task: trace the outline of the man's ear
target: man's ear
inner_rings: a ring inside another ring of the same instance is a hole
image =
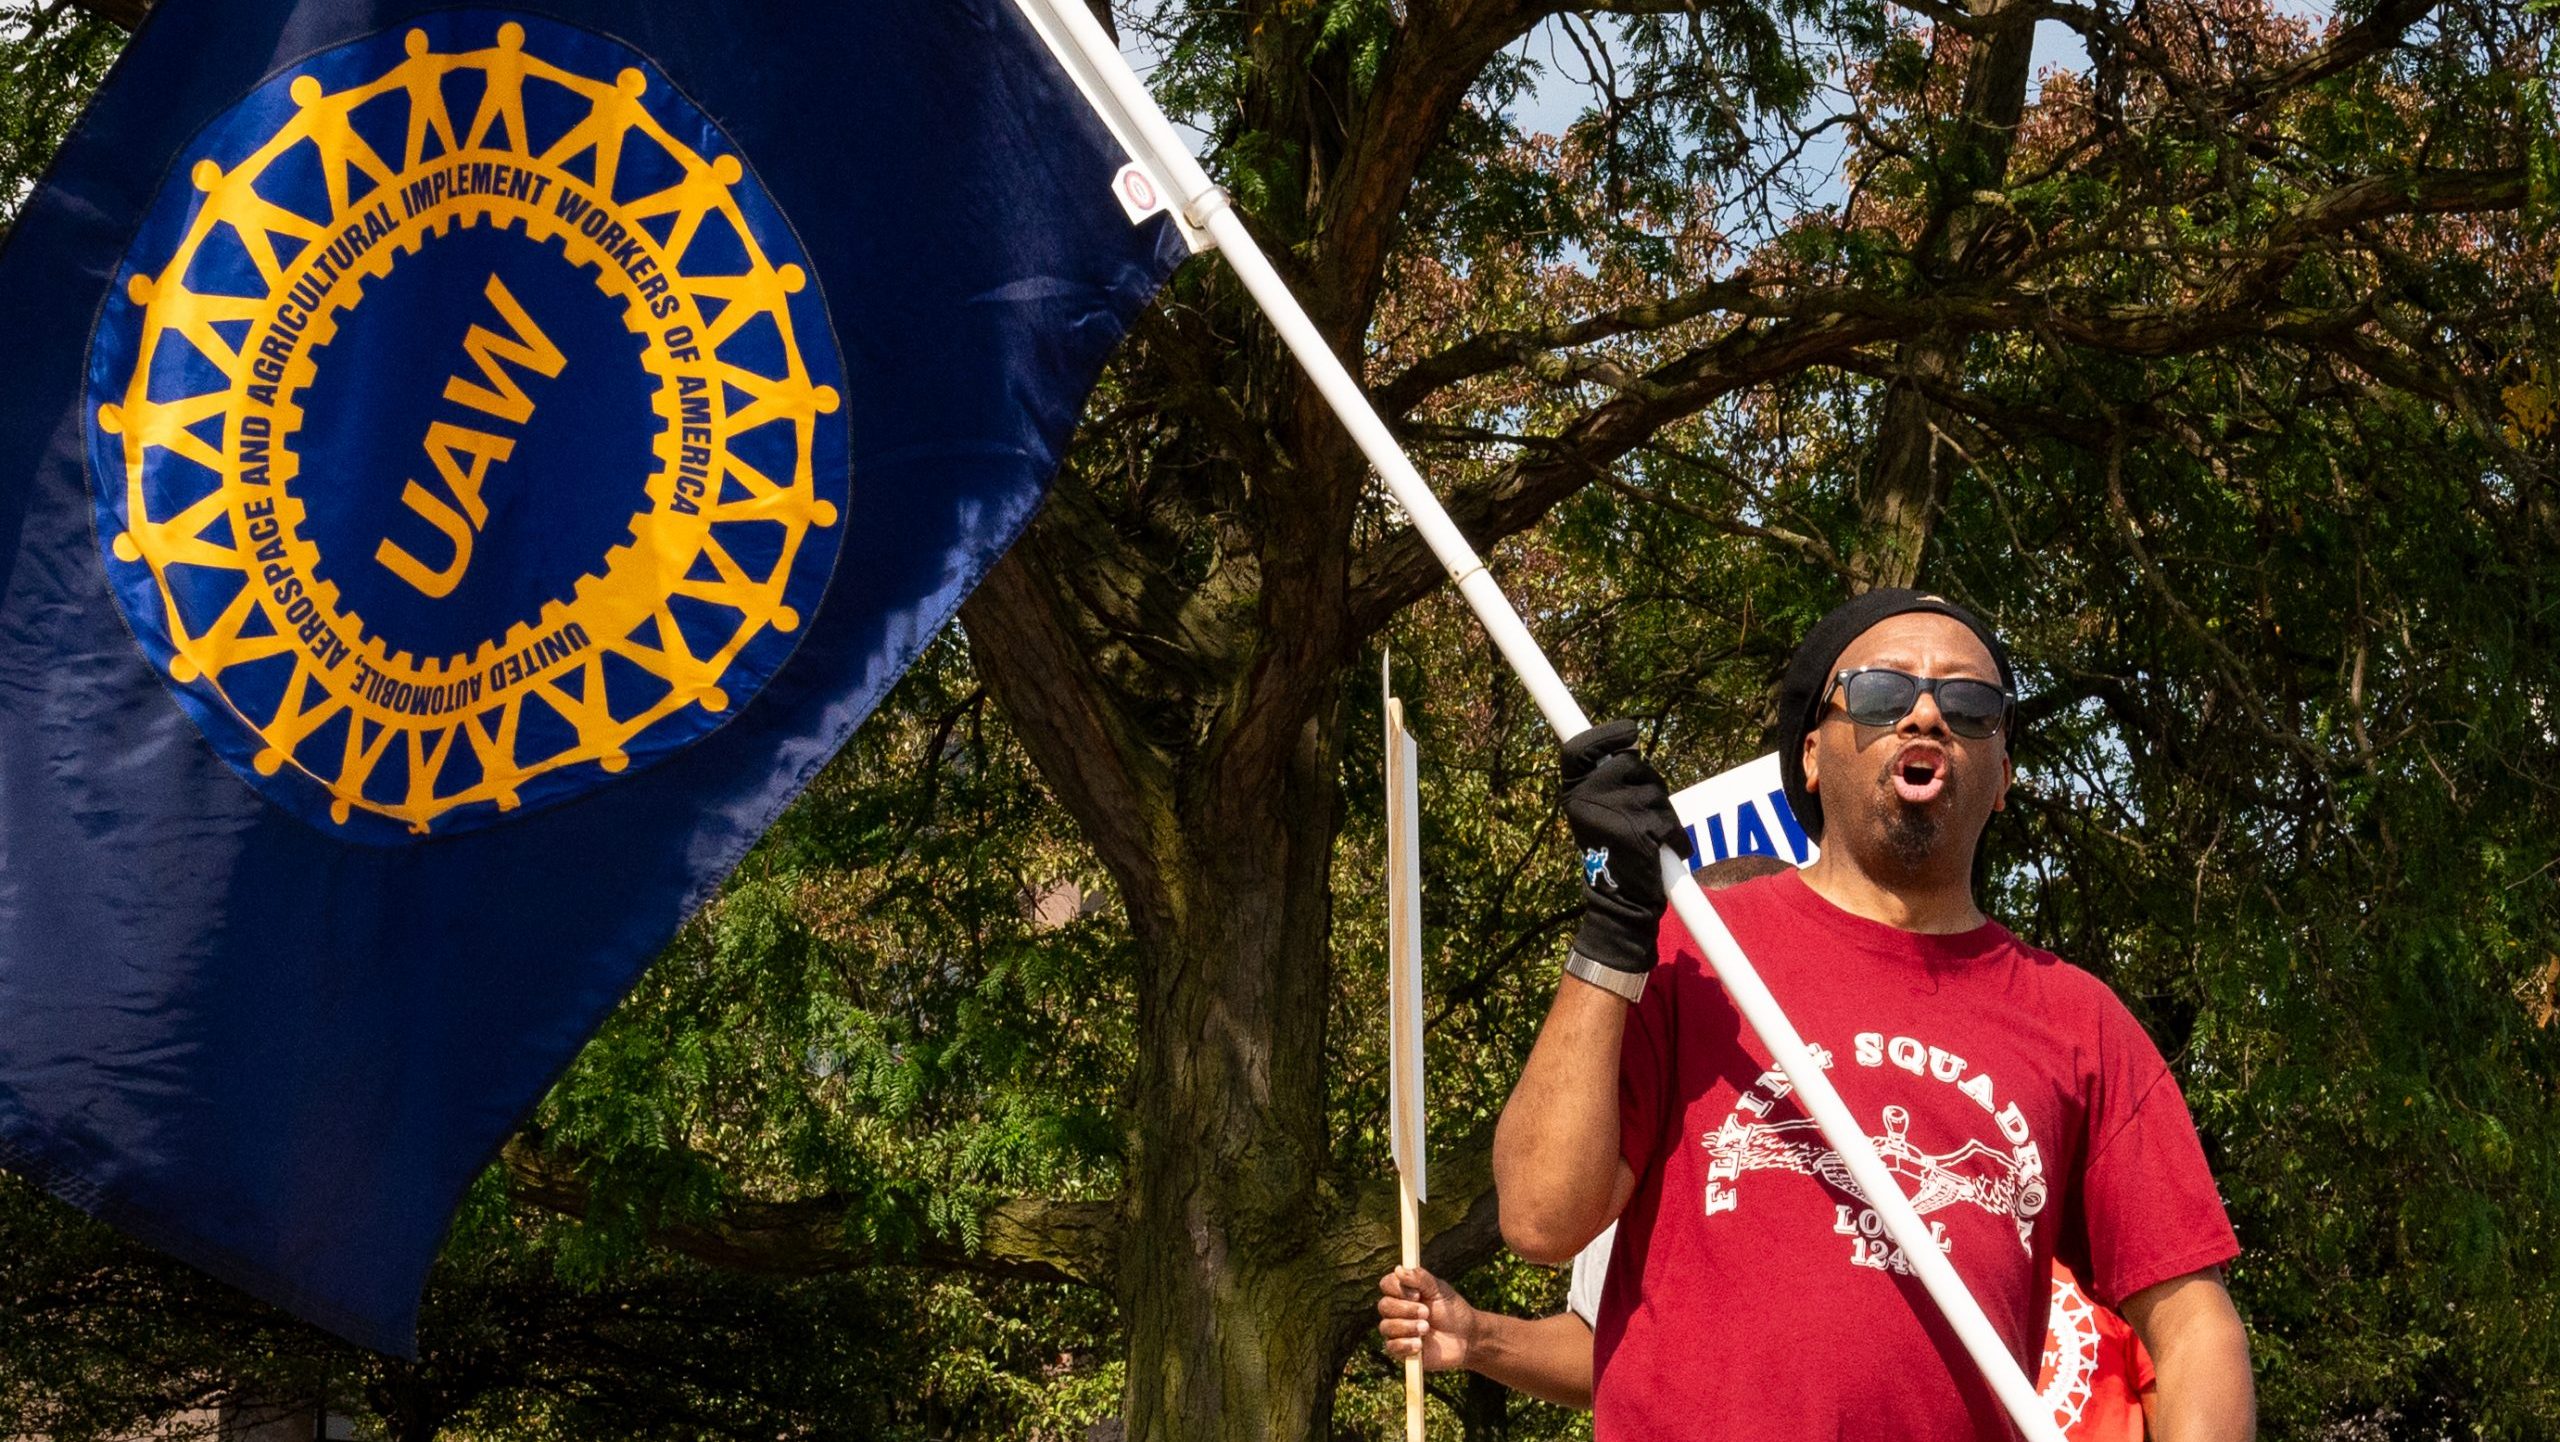
[[[1818,731],[1809,731],[1802,740],[1800,760],[1804,774],[1804,787],[1808,795],[1818,790]]]
[[[2002,759],[2003,775],[1992,809],[1995,813],[2004,810],[2006,797],[2015,777],[2015,761],[2008,753],[2004,742]]]

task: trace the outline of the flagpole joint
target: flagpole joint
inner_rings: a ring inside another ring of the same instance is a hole
[[[1204,190],[1188,198],[1182,206],[1183,217],[1189,225],[1204,232],[1210,230],[1212,219],[1220,213],[1233,209],[1232,197],[1223,187],[1212,184]]]

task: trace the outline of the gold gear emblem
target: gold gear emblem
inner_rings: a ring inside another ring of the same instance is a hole
[[[126,293],[140,312],[137,351],[121,399],[99,405],[96,424],[120,444],[126,529],[108,539],[117,561],[149,566],[167,622],[171,677],[183,686],[208,685],[264,742],[251,763],[262,777],[292,767],[327,789],[333,822],[372,812],[420,835],[453,809],[483,803],[513,811],[531,779],[585,763],[622,772],[650,729],[693,708],[717,716],[733,704],[721,680],[751,641],[801,626],[785,588],[811,529],[835,526],[839,507],[819,494],[815,433],[842,397],[809,375],[789,301],[808,284],[800,265],[772,262],[735,193],[744,168],[733,154],[700,155],[641,104],[648,78],[635,67],[600,81],[527,53],[523,26],[507,23],[488,47],[438,53],[424,29],[403,36],[406,59],[370,82],[330,93],[310,74],[290,82],[295,111],[244,163],[227,171],[201,160],[190,178],[204,198],[163,267],[131,277]],[[371,631],[321,576],[294,444],[315,359],[368,284],[455,226],[519,230],[529,245],[555,247],[621,306],[654,389],[653,473],[628,535],[565,595],[462,654],[410,655]],[[316,151],[332,217],[317,221],[260,193],[265,170],[305,143]],[[190,289],[186,279],[210,240],[245,249],[264,286],[255,298]],[[154,357],[183,345],[210,359],[226,384],[178,398],[153,398]],[[574,94],[585,113],[537,154],[528,143],[524,94],[530,81]],[[171,577],[181,566],[242,573],[246,582],[217,616],[189,618]],[[213,492],[156,515],[146,477],[169,454],[214,473]],[[616,201],[617,174],[633,137],[646,137],[681,173],[661,190]],[[408,99],[407,142],[397,157],[377,152],[349,118],[362,105],[397,92]],[[788,427],[791,473],[767,475],[731,448],[733,440],[767,426]],[[291,656],[280,700],[242,702],[225,678]],[[718,534],[729,520],[780,524],[779,553],[740,558]],[[616,656],[664,684],[663,693],[619,709],[604,670]],[[476,71],[481,91],[470,115],[449,110],[447,76]],[[393,747],[405,748],[405,780],[390,797],[367,788]],[[709,646],[672,611],[682,597],[727,634]],[[731,342],[757,321],[782,338],[778,356]],[[726,247],[716,274],[687,260],[706,232]],[[566,723],[522,724],[537,706]]]

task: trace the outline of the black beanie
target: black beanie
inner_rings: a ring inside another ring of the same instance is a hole
[[[1962,623],[1982,641],[1995,662],[2003,689],[2015,693],[2015,679],[2007,650],[1989,627],[1969,611],[1942,597],[1909,589],[1890,588],[1867,591],[1835,608],[1812,627],[1794,653],[1780,683],[1778,703],[1779,749],[1786,796],[1805,834],[1819,842],[1824,827],[1819,800],[1806,790],[1802,755],[1802,741],[1815,724],[1838,659],[1852,641],[1877,624],[1896,615],[1917,612],[1944,615]],[[2014,752],[2015,733],[2005,738]]]

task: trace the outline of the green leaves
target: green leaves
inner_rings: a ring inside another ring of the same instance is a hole
[[[122,46],[125,34],[113,24],[84,9],[65,3],[36,4],[26,0],[0,4],[0,235],[4,233],[37,180],[44,174],[78,110],[78,103],[103,76]]]
[[[1374,81],[1395,32],[1396,12],[1389,0],[1326,0],[1311,52],[1316,55],[1339,54],[1346,60],[1356,90],[1365,92]]]

